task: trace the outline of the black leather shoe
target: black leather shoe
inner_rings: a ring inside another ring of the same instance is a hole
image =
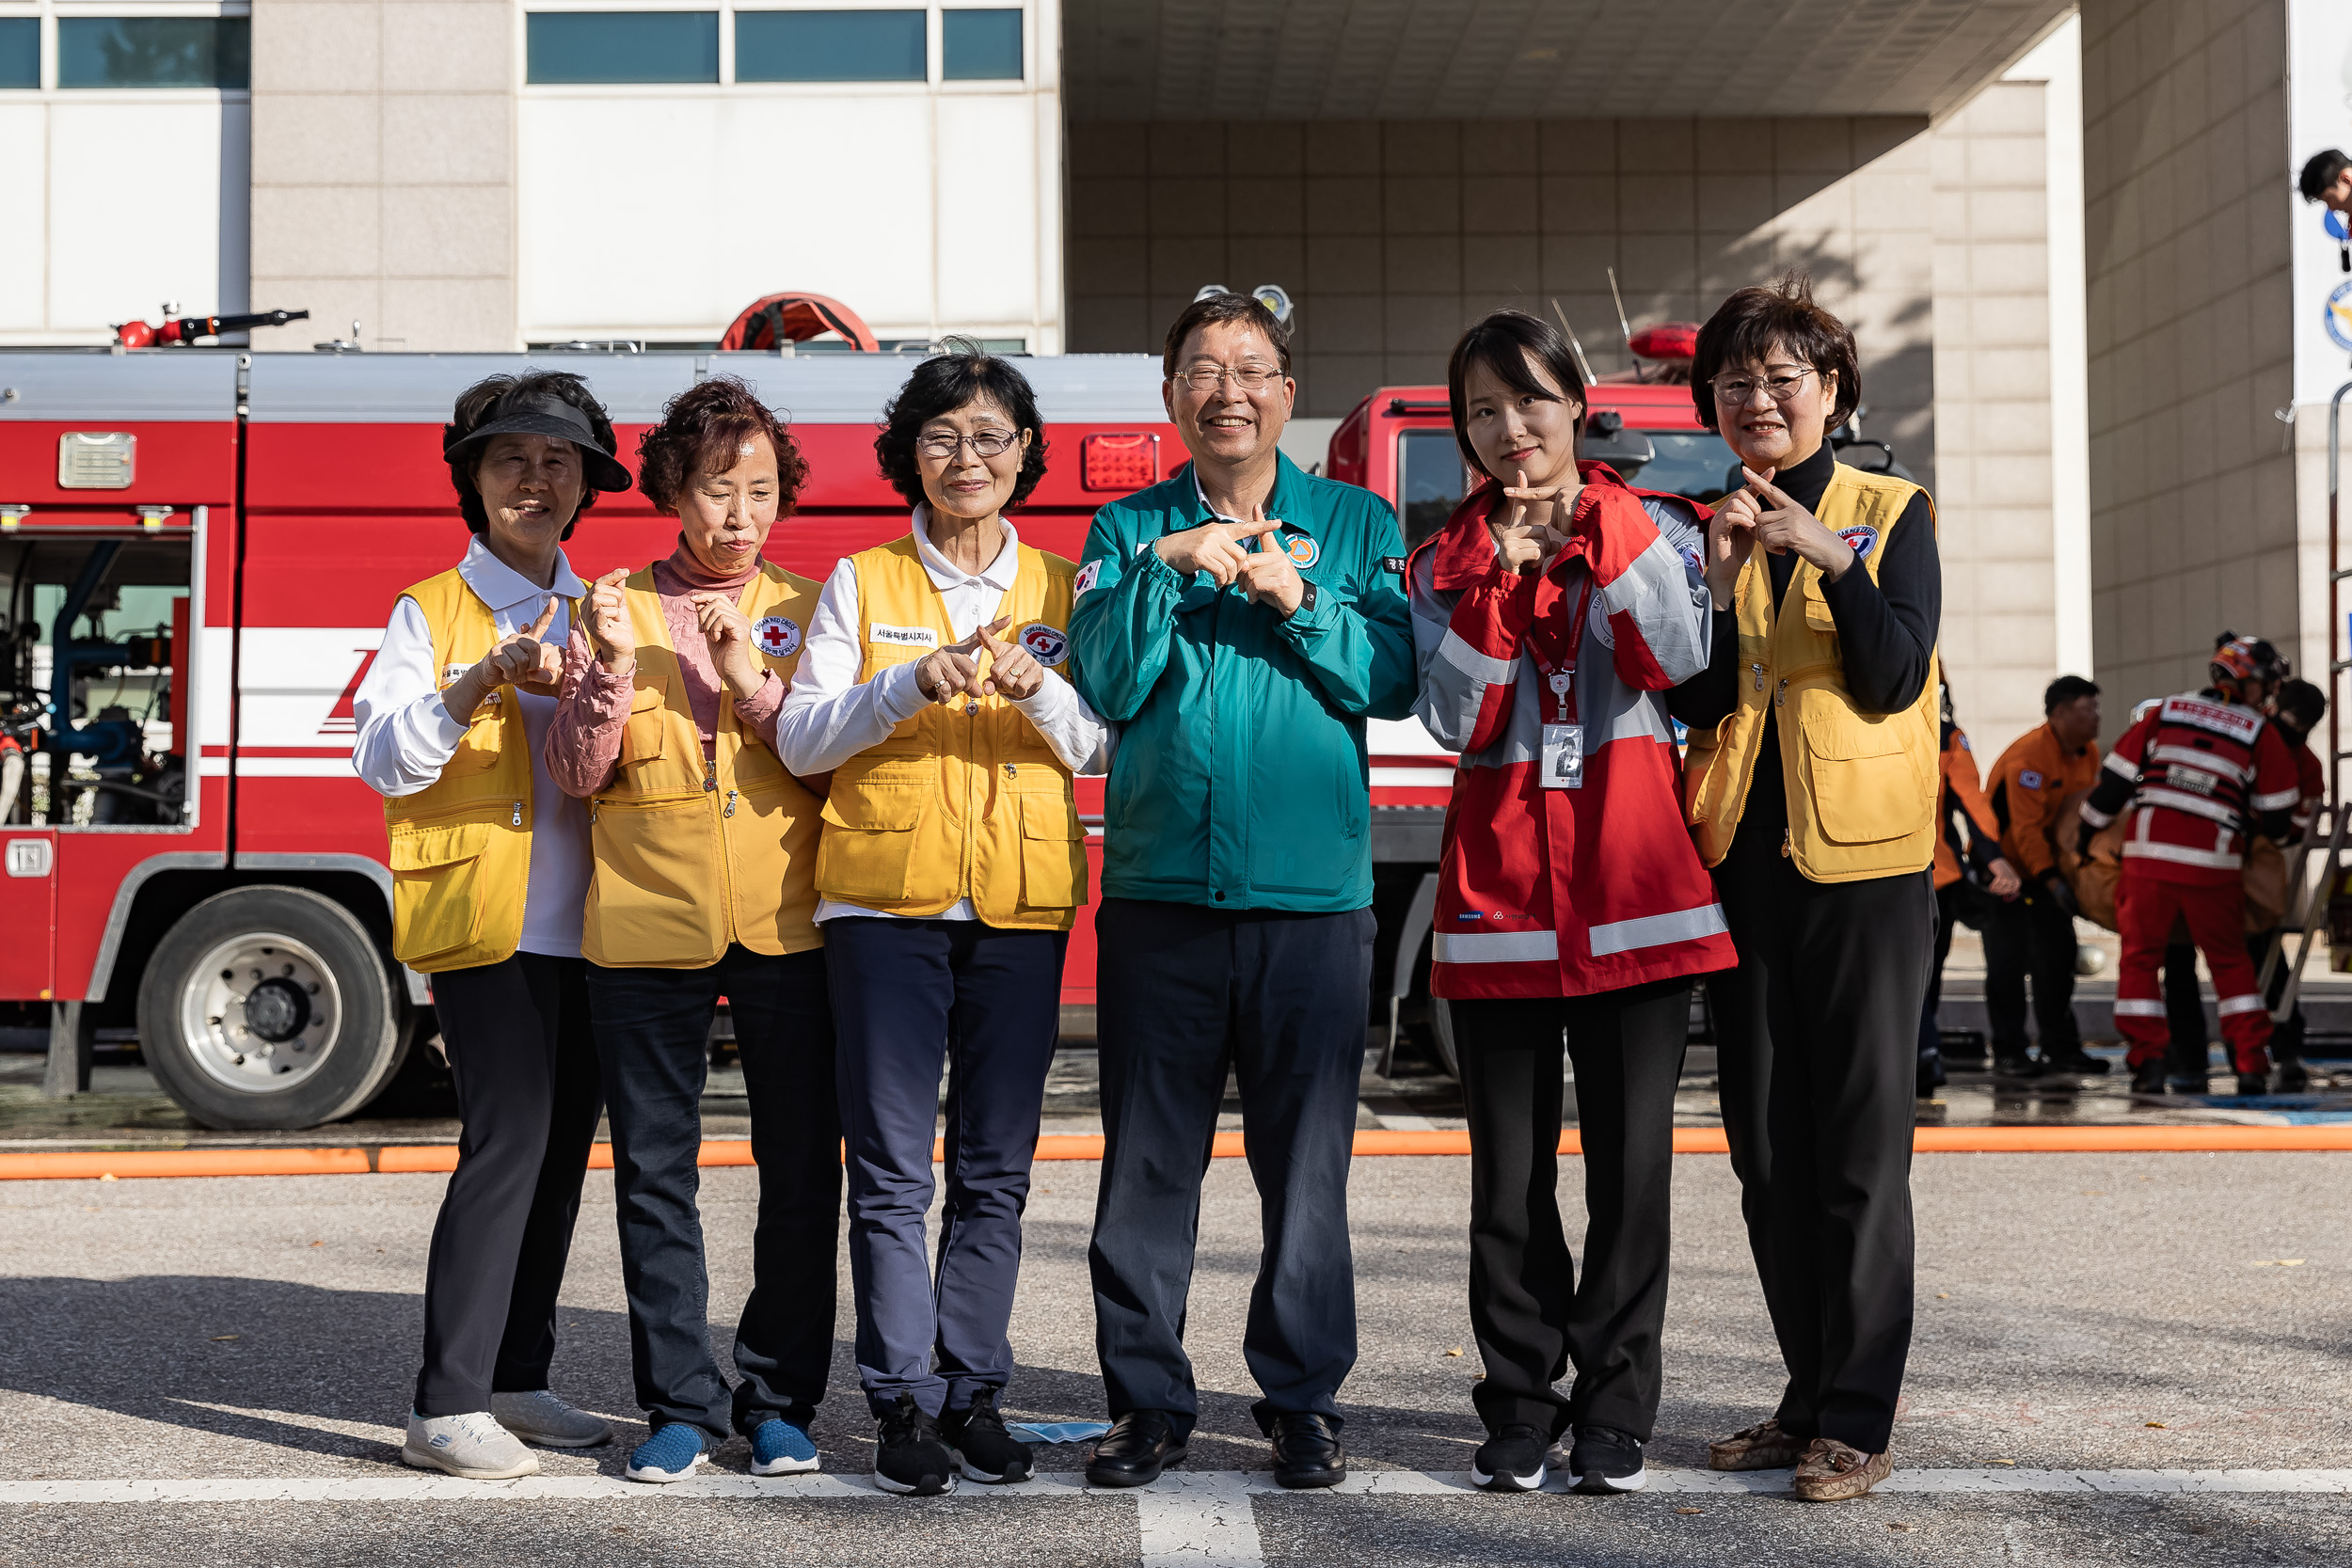
[[[1345,1478],[1346,1456],[1336,1429],[1328,1418],[1315,1413],[1292,1412],[1277,1415],[1271,1434],[1275,1462],[1275,1480],[1283,1487],[1296,1489],[1332,1487]]]
[[[1118,1416],[1107,1433],[1098,1440],[1085,1472],[1089,1484],[1107,1487],[1134,1487],[1156,1481],[1164,1469],[1182,1464],[1187,1453],[1186,1444],[1176,1433],[1168,1412],[1142,1409]]]

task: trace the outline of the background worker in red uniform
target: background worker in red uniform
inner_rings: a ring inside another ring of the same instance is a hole
[[[2081,844],[2128,807],[2132,810],[2116,897],[2122,949],[2115,1010],[2118,1025],[2129,1042],[2135,1093],[2161,1092],[2167,1033],[2157,974],[2174,917],[2183,917],[2215,980],[2222,1032],[2233,1053],[2239,1095],[2260,1095],[2267,1090],[2269,1022],[2243,941],[2243,859],[2250,832],[2283,840],[2299,794],[2294,760],[2279,729],[2253,705],[2270,696],[2252,639],[2232,639],[2215,653],[2208,689],[2165,699],[2132,725],[2107,758],[2098,784],[2082,805]]]
[[[1939,911],[1934,954],[1921,1017],[1916,1092],[1922,1099],[1946,1081],[1938,1020],[1942,977],[1956,921],[1984,931],[2005,901],[2016,896],[2022,884],[2015,868],[1999,853],[1999,825],[1983,793],[1970,742],[1955,721],[1948,684],[1940,688],[1941,737],[1933,877]]]
[[[1996,1072],[2024,1076],[2047,1072],[2105,1074],[2109,1063],[2085,1054],[2072,1007],[2077,942],[2073,920],[2077,905],[2057,864],[2053,831],[2067,799],[2095,784],[2099,775],[2100,688],[2083,677],[2065,674],[2044,689],[2045,723],[2014,740],[1994,766],[1987,797],[2002,828],[2001,851],[2022,874],[2026,890],[1984,927],[1987,1006]],[[2028,974],[2041,1052],[2038,1063],[2028,1056],[2026,1030]]]

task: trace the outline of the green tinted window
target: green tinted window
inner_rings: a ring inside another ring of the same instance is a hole
[[[533,85],[716,83],[719,77],[717,12],[657,11],[653,12],[532,12],[527,16],[527,81]]]
[[[925,81],[928,73],[924,10],[852,10],[739,11],[736,13],[736,79],[744,82]]]
[[[40,24],[37,18],[0,19],[0,88],[38,88],[40,85]]]
[[[952,80],[1023,78],[1023,12],[1018,8],[949,9],[943,11],[943,77]]]
[[[65,17],[57,23],[57,86],[66,88],[132,87],[136,88],[191,87],[242,89],[249,87],[249,20],[246,18],[108,18]]]

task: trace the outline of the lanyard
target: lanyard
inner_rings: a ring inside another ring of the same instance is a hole
[[[1586,574],[1567,640],[1567,656],[1564,664],[1556,667],[1546,658],[1534,635],[1531,632],[1527,643],[1531,655],[1547,678],[1548,685],[1557,701],[1559,723],[1576,723],[1578,712],[1574,680],[1593,593],[1593,579],[1588,561]]]

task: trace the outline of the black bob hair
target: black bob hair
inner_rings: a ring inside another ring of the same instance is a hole
[[[444,446],[455,443],[498,416],[510,398],[519,403],[550,396],[571,405],[584,416],[595,437],[609,455],[616,448],[616,436],[606,410],[579,374],[566,372],[528,371],[520,374],[496,374],[477,382],[460,394],[444,435]],[[471,534],[486,534],[489,520],[475,478],[483,452],[469,449],[448,464],[463,518]],[[566,520],[559,540],[568,541],[580,516],[594,505],[599,491],[583,477],[582,494],[573,516]]]
[[[2101,694],[2101,688],[2087,678],[2071,674],[2058,676],[2045,688],[2044,698],[2045,718],[2059,706],[2086,697],[2095,697]]]
[[[1692,370],[1691,393],[1697,419],[1708,430],[1721,430],[1712,381],[1726,369],[1763,363],[1774,348],[1780,347],[1824,377],[1836,377],[1837,397],[1826,426],[1832,430],[1846,424],[1861,403],[1862,388],[1855,340],[1843,322],[1815,302],[1809,276],[1793,270],[1770,286],[1753,286],[1735,292],[1720,306],[1699,333]]]
[[[1468,436],[1467,375],[1472,365],[1483,365],[1507,387],[1519,395],[1577,404],[1581,415],[1587,402],[1586,390],[1565,336],[1552,324],[1525,311],[1508,309],[1493,311],[1465,332],[1453,350],[1448,366],[1449,405],[1461,459],[1472,473],[1488,473]],[[1530,360],[1543,368],[1559,389],[1545,387],[1530,371]],[[1506,476],[1493,475],[1501,483],[1510,483]]]
[[[1025,378],[1008,359],[986,353],[965,340],[948,339],[944,351],[919,363],[887,407],[874,444],[880,473],[912,508],[928,503],[915,446],[923,425],[982,399],[994,404],[1018,430],[1031,436],[1006,512],[1018,507],[1034,490],[1046,472],[1047,447],[1033,390]]]
[[[2300,171],[2297,183],[2299,194],[2308,202],[2318,202],[2347,167],[2352,167],[2352,160],[2341,150],[2330,148],[2316,153],[2306,162]]]

